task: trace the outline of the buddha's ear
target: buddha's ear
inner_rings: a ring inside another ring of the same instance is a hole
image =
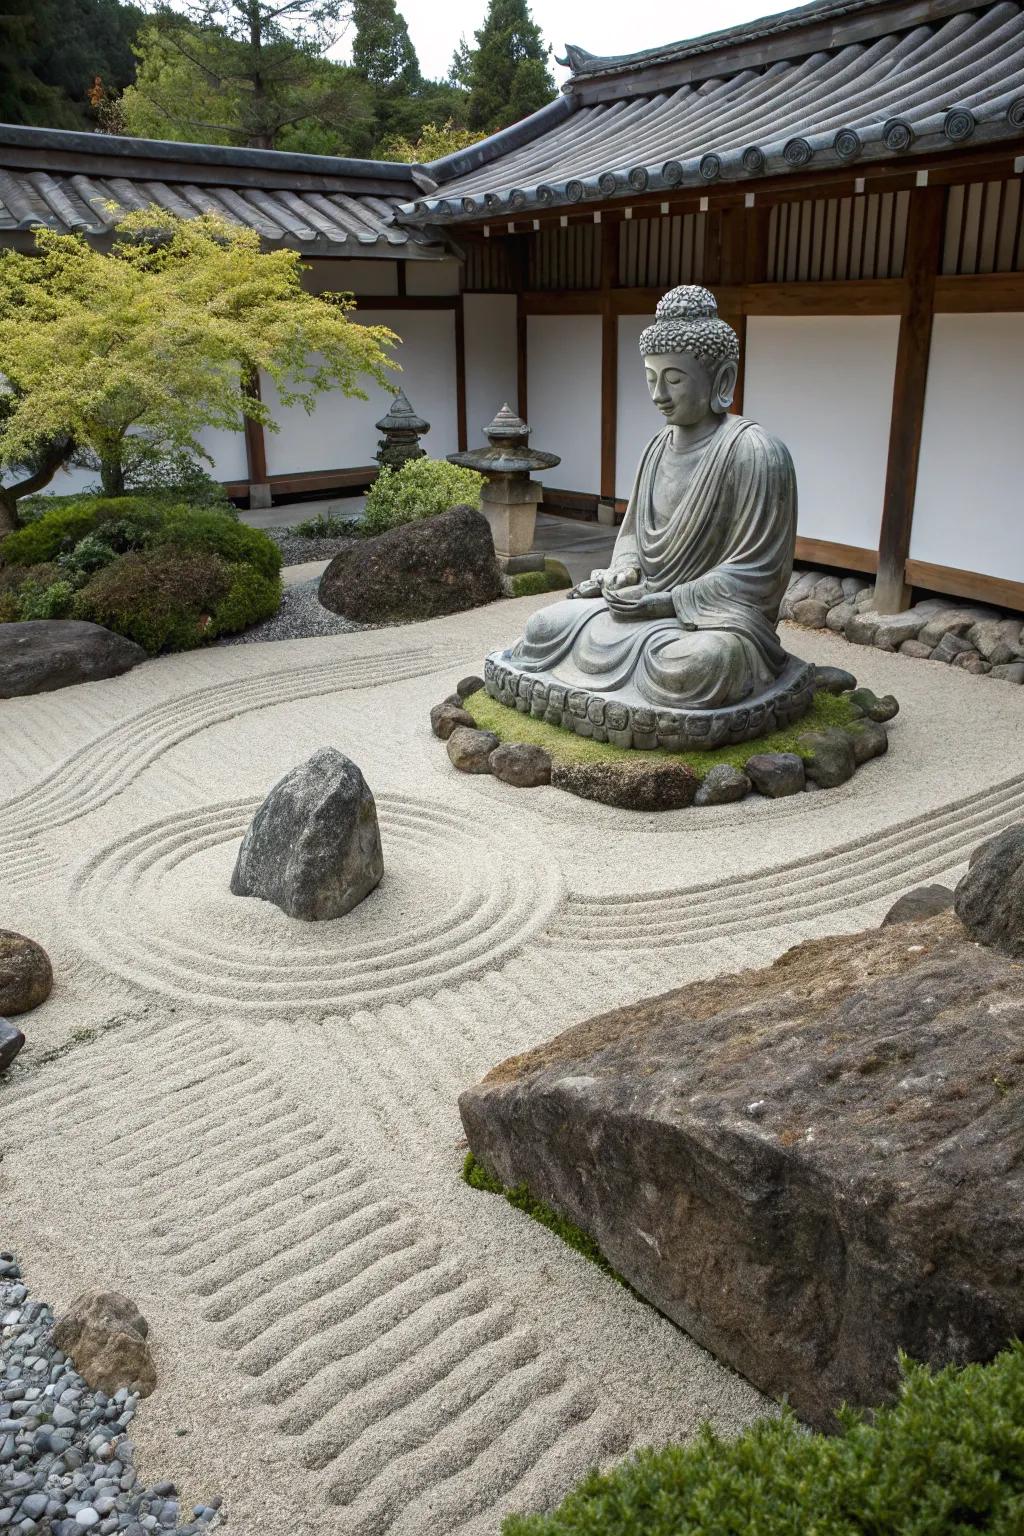
[[[725,414],[731,409],[738,375],[738,367],[736,361],[725,359],[719,365],[714,377],[710,402],[710,409],[717,414]]]

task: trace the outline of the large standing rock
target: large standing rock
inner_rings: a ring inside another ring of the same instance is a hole
[[[124,1387],[148,1396],[156,1385],[156,1370],[148,1343],[148,1324],[133,1301],[119,1293],[92,1289],[80,1295],[53,1329],[53,1344],[70,1357],[76,1369],[91,1389],[112,1395]]]
[[[0,929],[0,1017],[19,1015],[38,1006],[47,999],[52,988],[53,976],[51,963],[45,950],[33,940],[13,931]]]
[[[96,624],[74,620],[35,620],[0,624],[0,698],[23,696],[120,675],[148,659],[145,650],[134,642]]]
[[[337,918],[354,909],[379,883],[383,875],[383,860],[374,798],[358,767],[334,748],[323,748],[280,780],[258,810],[242,843],[230,885],[233,894],[260,897],[274,903],[292,917],[310,921]]]
[[[321,578],[318,598],[325,607],[352,620],[367,623],[419,620],[463,611],[498,599],[501,595],[500,575],[489,525],[481,513],[465,506],[413,523],[401,525],[375,537],[355,540],[335,556]]]
[[[693,1337],[772,1396],[787,1394],[797,1411],[815,1425],[830,1425],[841,1402],[873,1406],[895,1392],[898,1348],[932,1365],[988,1359],[1024,1328],[1024,1170],[1020,1162],[1024,969],[969,940],[950,912],[922,923],[809,942],[789,952],[768,969],[715,978],[593,1019],[498,1067],[459,1100],[472,1153],[508,1187],[520,1184],[592,1235],[616,1271]]]
[[[956,887],[954,902],[956,913],[972,936],[981,942],[1016,958],[1024,957],[1024,824],[1016,824],[988,841],[973,853],[968,872]]]

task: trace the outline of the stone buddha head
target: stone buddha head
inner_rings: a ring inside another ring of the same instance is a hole
[[[655,322],[642,332],[639,345],[651,398],[670,426],[695,427],[710,417],[724,415],[731,406],[737,377],[739,354],[739,341],[732,328],[718,317],[716,299],[705,287],[685,284],[666,293],[657,305]]]

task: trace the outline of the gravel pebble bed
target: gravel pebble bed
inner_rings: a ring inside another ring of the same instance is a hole
[[[27,1536],[82,1536],[86,1530],[101,1535],[149,1536],[153,1531],[198,1536],[224,1524],[219,1499],[194,1507],[183,1523],[174,1485],[166,1481],[145,1488],[134,1467],[134,1447],[126,1433],[136,1410],[139,1396],[123,1388],[111,1397],[86,1385],[67,1357],[50,1342],[55,1315],[45,1303],[31,1301],[13,1253],[0,1252],[0,1531]]]
[[[284,589],[281,604],[277,613],[270,618],[240,633],[224,637],[214,643],[218,645],[234,645],[326,636],[349,632],[357,632],[369,627],[347,619],[326,609],[318,600],[319,577]]]
[[[299,564],[321,560],[330,559],[349,543],[348,539],[341,537],[314,538],[297,535],[287,528],[263,530],[281,550],[283,565]]]

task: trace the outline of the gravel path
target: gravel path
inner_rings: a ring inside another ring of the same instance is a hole
[[[347,538],[341,537],[309,538],[298,535],[286,528],[263,530],[280,549],[284,565],[301,564],[317,560],[330,559],[350,542]]]
[[[196,1536],[221,1524],[218,1499],[209,1505],[195,1505],[189,1522],[179,1525],[180,1508],[173,1482],[143,1486],[133,1465],[134,1447],[127,1435],[139,1398],[124,1388],[112,1396],[90,1390],[66,1356],[54,1347],[49,1336],[56,1318],[47,1304],[31,1301],[13,1253],[0,1253],[0,1417],[0,1527],[25,1536],[51,1532],[55,1536],[111,1535],[146,1536],[150,1532],[178,1532],[180,1536]]]
[[[323,607],[318,600],[319,577],[284,588],[281,604],[277,613],[270,618],[238,634],[224,637],[214,644],[226,646],[326,636],[361,631],[368,627],[338,615]]]

